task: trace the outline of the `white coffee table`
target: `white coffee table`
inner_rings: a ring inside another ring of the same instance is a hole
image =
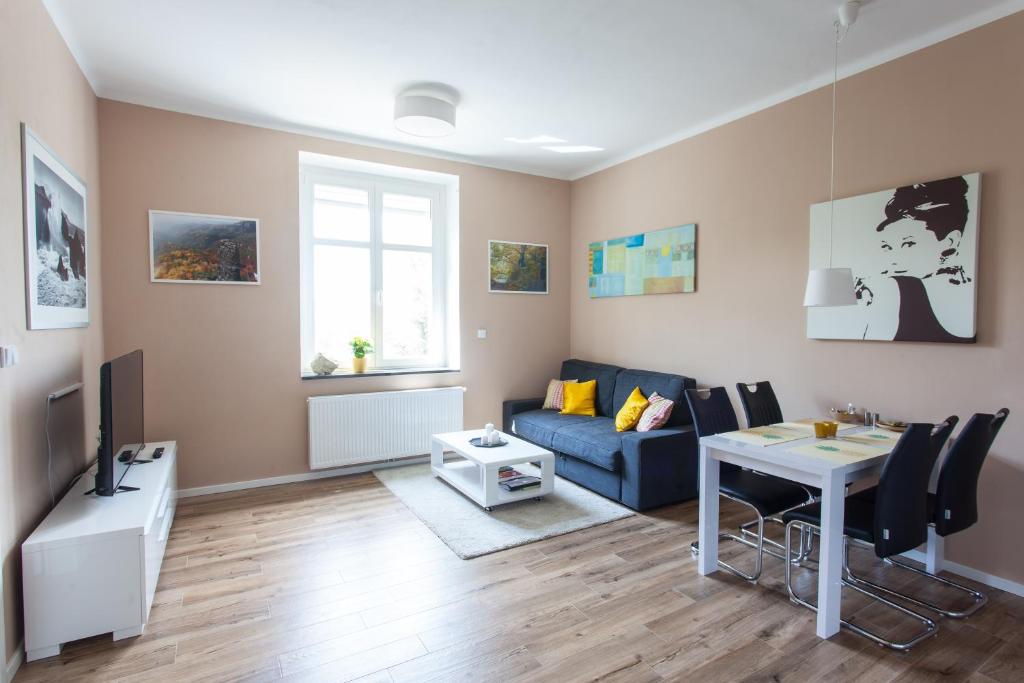
[[[431,463],[433,473],[472,500],[489,511],[496,506],[543,496],[552,492],[554,487],[554,457],[552,452],[508,434],[501,433],[501,438],[509,443],[505,446],[494,448],[480,448],[469,443],[469,439],[483,435],[484,429],[437,434],[432,436]],[[503,466],[513,466],[525,475],[540,476],[541,486],[514,492],[506,491],[499,486],[498,469]],[[445,463],[445,451],[451,451],[462,457]],[[541,464],[540,468],[532,466],[533,461]]]

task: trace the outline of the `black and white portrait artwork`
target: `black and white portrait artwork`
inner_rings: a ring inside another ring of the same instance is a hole
[[[828,267],[831,253],[831,267],[850,267],[855,278],[857,306],[807,308],[808,338],[965,343],[976,341],[976,290],[980,174],[976,173],[920,183],[835,201],[834,229],[829,234],[830,208],[828,202],[811,205],[810,267]]]
[[[85,184],[60,161],[24,124],[22,130],[24,169],[25,235],[27,312],[29,329],[48,329],[87,326],[89,321],[87,270],[87,194]]]

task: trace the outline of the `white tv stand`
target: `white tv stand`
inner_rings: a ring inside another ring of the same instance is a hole
[[[26,659],[30,662],[59,654],[64,643],[112,631],[114,640],[141,635],[147,623],[176,506],[176,442],[149,443],[138,457],[153,462],[133,464],[121,483],[140,490],[120,492],[109,498],[83,494],[94,486],[95,467],[83,476],[22,545]],[[166,449],[161,459],[151,459],[157,446]]]

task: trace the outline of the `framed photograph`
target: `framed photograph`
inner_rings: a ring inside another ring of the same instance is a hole
[[[488,244],[489,270],[489,292],[496,293],[548,294],[548,245],[539,244],[490,240]]]
[[[32,330],[83,327],[89,325],[87,266],[87,189],[85,183],[70,170],[26,125],[22,123],[25,241],[25,255],[27,327]]]
[[[591,298],[673,293],[689,293],[695,291],[696,257],[696,224],[688,224],[592,243],[588,246],[588,290]]]
[[[976,342],[976,282],[978,275],[979,200],[981,180],[979,172],[937,180],[925,181],[835,201],[835,223],[829,231],[830,212],[828,201],[810,206],[810,268],[849,267],[854,276],[857,305],[807,308],[807,338],[822,339],[968,343]]]
[[[149,214],[151,281],[169,283],[260,284],[259,256],[259,219],[250,218],[150,210]]]

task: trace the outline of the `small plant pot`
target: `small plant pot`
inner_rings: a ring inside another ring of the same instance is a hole
[[[352,358],[352,366],[353,372],[358,373],[364,373],[366,370],[366,358],[365,356],[361,358]]]

